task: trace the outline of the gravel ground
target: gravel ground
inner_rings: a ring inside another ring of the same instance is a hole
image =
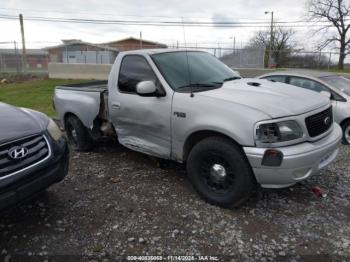
[[[95,260],[102,261],[126,260],[125,255],[220,255],[220,261],[235,258],[246,260],[297,260],[319,261],[350,260],[350,174],[349,157],[350,147],[342,147],[336,162],[319,174],[302,183],[290,188],[281,190],[266,190],[239,209],[225,209],[210,205],[201,200],[192,189],[188,181],[183,166],[169,162],[162,162],[111,143],[103,143],[90,153],[72,153],[70,175],[61,183],[53,186],[45,193],[29,204],[6,212],[0,216],[0,257],[7,258],[12,257],[13,261],[61,261]],[[316,197],[311,191],[312,186],[323,186],[329,188],[328,196],[324,198]]]

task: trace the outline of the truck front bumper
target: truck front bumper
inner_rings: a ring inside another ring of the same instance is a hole
[[[322,139],[315,142],[305,142],[300,144],[278,148],[274,148],[283,153],[283,159],[281,165],[276,167],[262,165],[262,160],[266,150],[272,148],[266,148],[244,147],[245,152],[256,177],[257,182],[264,188],[280,188],[287,187],[307,178],[321,169],[329,165],[336,157],[339,151],[338,147],[342,137],[342,131],[338,124],[334,124],[332,132]]]

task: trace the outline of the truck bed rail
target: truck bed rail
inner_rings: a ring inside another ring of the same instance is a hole
[[[89,82],[72,84],[62,85],[56,87],[57,89],[70,90],[76,91],[93,92],[103,92],[107,90],[108,88],[108,81],[106,80],[102,80],[100,81],[93,81]]]

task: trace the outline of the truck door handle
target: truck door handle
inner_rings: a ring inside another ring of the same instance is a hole
[[[120,103],[116,102],[118,103],[112,103],[112,108],[115,109],[120,109],[121,106]]]

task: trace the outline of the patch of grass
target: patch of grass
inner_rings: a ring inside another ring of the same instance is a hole
[[[52,103],[54,91],[55,86],[59,85],[75,83],[86,81],[87,80],[75,80],[53,79],[37,79],[16,83],[0,84],[0,101],[13,105],[17,106],[22,107],[33,109],[44,113],[53,118],[56,114],[53,108]]]

